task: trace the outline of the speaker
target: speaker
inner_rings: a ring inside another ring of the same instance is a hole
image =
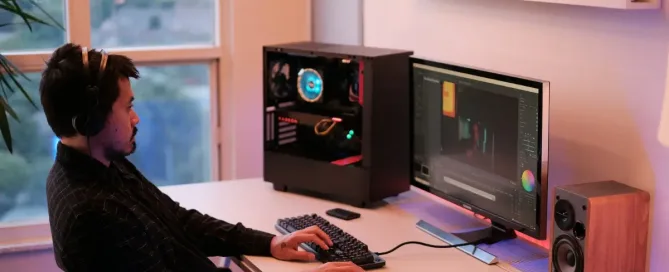
[[[554,206],[552,230],[552,243],[549,261],[550,272],[597,272],[601,271],[612,272],[641,272],[646,271],[647,248],[650,196],[646,192],[615,181],[602,181],[556,187],[554,194]]]

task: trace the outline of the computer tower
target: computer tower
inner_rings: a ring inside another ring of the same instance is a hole
[[[411,176],[409,63],[410,51],[308,42],[300,42],[263,47],[264,76],[264,178],[278,190],[310,195],[362,207],[409,190]]]

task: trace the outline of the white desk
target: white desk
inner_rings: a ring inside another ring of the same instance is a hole
[[[271,184],[258,179],[248,179],[173,186],[161,189],[184,207],[196,209],[211,216],[233,223],[242,222],[245,226],[277,234],[274,225],[277,219],[306,214],[316,213],[324,217],[367,244],[374,251],[386,251],[403,242],[412,240],[435,244],[444,244],[437,239],[416,228],[415,224],[420,219],[436,218],[435,211],[447,207],[413,190],[388,201],[388,205],[374,209],[360,209],[342,204],[296,194],[273,191]],[[487,265],[456,249],[438,249],[415,245],[406,245],[396,251],[382,257],[386,260],[386,266],[378,271],[465,271],[470,272],[497,271],[518,271],[506,264]],[[281,261],[267,257],[246,256],[239,261],[242,268],[251,271],[296,272],[320,265],[320,262],[302,263]],[[350,221],[340,220],[326,216],[324,211],[336,207],[343,207],[361,213],[361,218]],[[424,214],[414,215],[416,211]]]

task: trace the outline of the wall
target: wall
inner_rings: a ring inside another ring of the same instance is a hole
[[[314,41],[318,42],[354,45],[361,45],[363,41],[362,14],[362,0],[339,0],[335,1],[329,0],[313,0],[312,5],[312,36]]]
[[[55,272],[62,271],[56,265],[52,250],[41,250],[39,251],[23,252],[0,255],[0,271],[40,272]]]
[[[661,145],[657,138],[664,92],[667,61],[668,24],[663,11],[625,11],[500,0],[364,0],[364,45],[415,50],[416,55],[454,63],[458,63],[542,79],[551,81],[551,121],[550,186],[605,179],[614,179],[649,191],[653,194],[651,271],[666,271],[669,261],[665,256],[669,249],[669,188],[661,185],[669,180],[669,149]]]
[[[228,57],[223,60],[223,70],[220,75],[222,86],[221,100],[223,128],[220,134],[223,142],[222,173],[224,179],[256,177],[262,176],[262,123],[262,50],[262,45],[311,40],[311,0],[284,0],[280,1],[268,0],[228,0],[231,4],[228,13],[230,17],[224,17],[223,25],[230,28],[225,50]]]

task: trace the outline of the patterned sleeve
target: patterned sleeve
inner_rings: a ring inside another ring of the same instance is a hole
[[[75,215],[71,227],[62,244],[62,268],[66,271],[164,271],[168,270],[158,254],[154,254],[146,244],[147,238],[142,226],[128,224],[118,213],[113,215],[105,211],[88,210]]]
[[[161,206],[167,207],[170,211],[176,215],[180,223],[186,234],[192,238],[203,252],[209,256],[235,256],[244,255],[271,256],[270,246],[271,242],[275,235],[265,232],[248,228],[240,223],[232,224],[212,217],[192,209],[186,209],[182,207],[149,181],[126,159],[124,162],[126,166],[131,168],[134,173],[140,177],[141,181],[140,186],[145,189],[147,186],[157,200],[161,201]]]
[[[209,256],[231,256],[246,255],[271,256],[270,247],[271,241],[276,235],[245,227],[242,223],[232,224],[212,217],[191,209],[185,209],[157,189],[160,198],[173,210],[179,219],[186,233],[193,237],[203,251]]]

